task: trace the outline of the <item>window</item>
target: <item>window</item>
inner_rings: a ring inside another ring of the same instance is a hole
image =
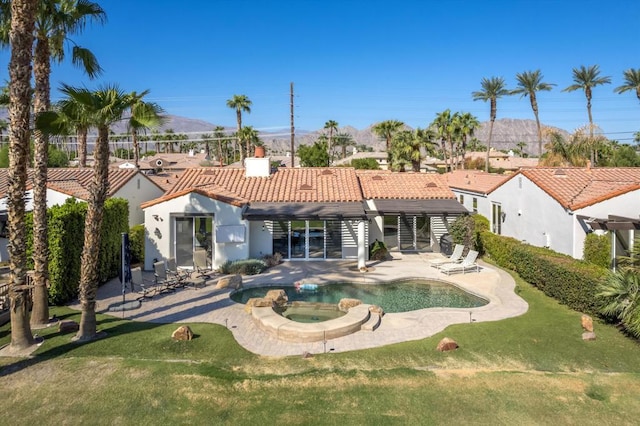
[[[475,196],[472,200],[473,204],[473,212],[476,213],[477,213],[478,209],[478,202],[476,197]]]
[[[459,195],[459,200],[460,204],[464,205],[464,195],[462,194]]]

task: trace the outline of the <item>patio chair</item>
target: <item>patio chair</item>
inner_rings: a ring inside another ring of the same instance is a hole
[[[450,257],[442,259],[438,259],[430,260],[429,262],[432,267],[438,268],[443,265],[449,263],[460,263],[463,259],[464,245],[460,244],[456,244],[452,253]]]
[[[191,277],[191,272],[183,269],[179,269],[176,262],[175,258],[169,258],[166,262],[166,273],[168,277],[176,281],[176,286],[184,286],[187,279]]]
[[[209,279],[218,272],[213,269],[209,261],[208,252],[204,250],[199,250],[194,252],[194,269],[196,273],[199,278]]]
[[[131,269],[131,277],[132,291],[142,295],[137,299],[139,300],[147,298],[152,298],[155,293],[155,282],[151,280],[144,279],[141,268],[137,267]]]
[[[440,266],[440,271],[448,275],[452,273],[462,272],[463,274],[469,271],[476,270],[474,271],[479,272],[480,268],[476,261],[477,260],[478,252],[473,250],[470,250],[465,258],[459,263],[447,263]]]
[[[167,274],[167,270],[164,261],[158,261],[153,264],[154,268],[155,281],[155,285],[158,293],[175,291],[178,284],[178,280],[174,277]]]

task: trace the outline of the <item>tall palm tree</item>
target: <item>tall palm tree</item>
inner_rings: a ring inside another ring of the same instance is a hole
[[[60,91],[67,97],[60,102],[68,100],[82,104],[91,120],[92,126],[97,127],[98,133],[94,154],[94,176],[89,189],[89,197],[85,225],[84,243],[81,264],[81,274],[79,286],[79,295],[82,312],[79,331],[75,338],[82,341],[96,338],[97,332],[96,315],[95,311],[98,282],[98,258],[101,239],[101,231],[103,216],[103,209],[108,193],[109,131],[110,125],[122,119],[124,113],[132,106],[131,97],[115,86],[105,86],[95,91],[63,85]]]
[[[516,74],[517,88],[511,91],[511,94],[517,95],[518,93],[522,97],[530,96],[529,97],[532,109],[536,120],[538,140],[538,158],[542,157],[542,131],[539,117],[539,113],[536,92],[543,91],[550,91],[555,84],[551,83],[546,83],[542,81],[543,77],[539,69],[534,71],[524,71],[526,72]]]
[[[474,100],[490,101],[490,126],[489,135],[487,143],[487,149],[485,171],[489,172],[489,165],[491,145],[494,125],[497,113],[497,99],[507,95],[510,93],[506,86],[504,78],[500,77],[493,77],[489,78],[483,78],[481,82],[481,91],[472,92],[473,101]]]
[[[395,134],[392,140],[392,156],[393,162],[390,168],[403,172],[405,171],[406,166],[410,164],[413,172],[420,172],[420,165],[423,158],[423,149],[428,152],[432,152],[434,148],[436,134],[432,130],[416,128],[415,130],[403,130]]]
[[[8,187],[7,193],[8,215],[8,233],[11,242],[8,247],[10,259],[9,290],[11,326],[11,348],[17,350],[28,347],[35,342],[29,326],[29,307],[26,283],[26,230],[24,225],[25,213],[24,195],[26,188],[28,159],[29,155],[30,91],[30,82],[34,25],[38,0],[14,0],[9,4],[0,5],[0,10],[5,17],[10,10],[10,27],[11,55],[9,66],[9,93],[10,97],[9,114],[11,129],[10,137]]]
[[[464,170],[464,164],[467,147],[467,141],[474,136],[475,131],[480,124],[477,118],[470,113],[466,112],[461,114],[456,113],[454,117],[454,123],[455,132],[459,139],[459,148],[458,150],[461,155],[461,159],[460,164]]]
[[[241,142],[241,146],[243,142],[246,146],[246,157],[249,157],[251,154],[251,146],[255,145],[259,140],[258,132],[251,126],[246,126],[241,128],[239,133],[237,135],[237,139]],[[239,148],[242,150],[242,146]]]
[[[436,117],[429,127],[433,130],[437,137],[441,142],[441,146],[445,163],[446,165],[448,161],[447,145],[453,147],[454,127],[454,118],[457,114],[452,115],[450,110],[448,109],[440,113],[436,114]],[[450,158],[451,168],[453,163],[453,148],[451,148]]]
[[[347,147],[356,145],[353,137],[348,133],[342,132],[336,134],[334,139],[335,145],[341,147],[342,159],[346,158],[347,154]]]
[[[60,121],[64,121],[68,125],[69,129],[75,131],[77,136],[78,162],[80,168],[86,167],[87,153],[87,139],[90,126],[90,119],[84,109],[83,105],[72,101],[73,100],[69,100],[63,104],[58,104],[57,107],[60,114]]]
[[[386,150],[388,158],[388,163],[391,164],[392,162],[391,147],[391,141],[395,133],[399,131],[404,127],[404,123],[400,121],[396,120],[387,120],[375,124],[372,128],[373,132],[380,138],[385,140],[386,144]]]
[[[624,71],[623,75],[625,82],[624,84],[614,89],[615,93],[621,94],[628,91],[635,91],[638,100],[640,100],[640,69],[635,69],[631,68]]]
[[[166,119],[162,116],[163,110],[157,103],[143,101],[143,99],[150,91],[146,90],[138,94],[134,91],[128,95],[131,103],[130,108],[130,116],[127,123],[127,126],[131,134],[134,154],[134,167],[139,170],[139,161],[140,153],[138,139],[138,134],[152,128],[160,126]]]
[[[216,126],[214,129],[213,138],[217,141],[219,164],[221,168],[223,165],[223,152],[227,153],[226,152],[227,144],[226,140],[226,136],[224,127],[220,126]],[[225,140],[224,144],[226,149],[223,151],[223,140]],[[228,164],[228,157],[227,162]]]
[[[251,113],[251,109],[252,101],[245,95],[233,95],[233,97],[227,101],[226,106],[236,111],[237,125],[237,134],[239,135],[242,128],[242,112]],[[243,162],[245,158],[241,146],[239,146],[241,161]]]
[[[333,145],[333,134],[338,131],[338,127],[339,125],[337,121],[332,120],[328,120],[324,125],[324,129],[328,130],[329,131],[327,148],[330,158],[329,162],[331,162],[331,152]]]
[[[600,85],[611,83],[611,78],[608,76],[601,77],[599,67],[598,65],[593,65],[588,67],[582,66],[573,69],[573,82],[575,83],[562,90],[565,92],[571,92],[577,90],[583,90],[587,100],[587,107],[590,130],[590,136],[593,137],[594,126],[593,121],[591,108],[592,94],[593,88]]]

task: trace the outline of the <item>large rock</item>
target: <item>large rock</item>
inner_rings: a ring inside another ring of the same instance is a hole
[[[363,303],[360,300],[351,298],[344,298],[339,301],[338,307],[340,311],[346,312],[351,308],[359,305]]]
[[[457,349],[460,346],[453,339],[446,337],[445,336],[438,344],[436,349],[439,351],[449,351]]]
[[[70,320],[66,320],[64,321],[60,321],[58,325],[58,330],[60,333],[77,332],[79,329],[79,325],[77,322]]]
[[[384,311],[382,307],[375,305],[371,305],[369,308],[369,312],[372,314],[376,314],[381,317],[385,316],[384,315]]]
[[[587,331],[582,334],[582,339],[586,341],[591,341],[596,340],[596,335],[593,331],[589,332]]]
[[[282,306],[286,305],[288,301],[288,297],[285,291],[281,289],[276,289],[272,290],[269,290],[263,299],[271,300],[275,306]]]
[[[244,308],[245,312],[250,313],[252,312],[252,308],[255,307],[273,307],[274,303],[272,300],[265,298],[250,298],[246,303]]]
[[[173,332],[171,336],[173,340],[182,341],[189,341],[193,339],[193,333],[189,326],[181,326]]]
[[[589,315],[583,314],[581,318],[581,324],[583,329],[587,332],[593,332],[594,330],[593,321],[592,319]]]
[[[242,288],[242,276],[237,274],[238,275],[234,275],[221,278],[217,281],[215,288],[218,289],[226,289],[224,288],[238,289]]]

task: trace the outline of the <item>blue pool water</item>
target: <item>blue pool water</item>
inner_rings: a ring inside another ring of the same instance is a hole
[[[408,280],[379,284],[358,284],[346,283],[319,285],[317,290],[302,290],[298,291],[292,286],[268,286],[249,288],[238,291],[231,295],[232,300],[239,303],[246,303],[248,299],[264,297],[269,290],[276,289],[282,289],[286,292],[290,302],[299,301],[336,304],[343,298],[352,298],[361,300],[363,303],[381,306],[385,312],[391,313],[404,312],[434,307],[471,308],[487,305],[488,301],[450,284],[437,281],[421,280]]]

